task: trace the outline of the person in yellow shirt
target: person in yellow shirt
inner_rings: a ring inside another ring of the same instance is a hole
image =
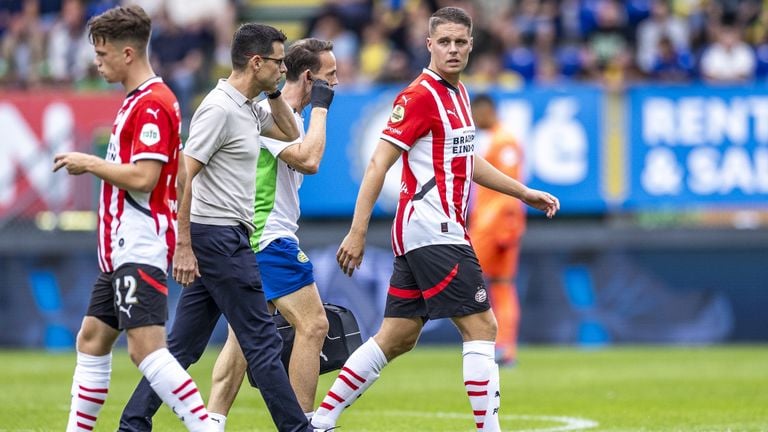
[[[498,322],[498,329],[496,342],[497,362],[504,366],[513,366],[516,362],[516,353],[520,310],[515,281],[517,275],[520,241],[526,227],[526,217],[523,202],[514,198],[477,185],[475,191],[469,221],[470,237],[488,285],[491,306]],[[495,103],[491,97],[483,94],[474,98],[471,103],[472,113],[477,131],[476,144],[476,152],[484,157],[491,164],[508,176],[520,180],[523,157],[522,148],[517,141],[504,127],[497,115]]]

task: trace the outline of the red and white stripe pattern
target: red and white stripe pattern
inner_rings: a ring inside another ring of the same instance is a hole
[[[495,343],[491,341],[468,341],[463,344],[463,369],[464,383],[475,420],[477,431],[488,432],[500,432],[498,413],[500,404],[499,381],[498,367],[494,360]]]
[[[200,399],[200,402],[194,406],[190,407],[190,413],[196,416],[200,421],[204,421],[208,418],[208,414],[202,401],[202,400],[199,396],[199,391],[194,381],[190,378],[174,390],[172,392],[178,399],[182,403],[194,395],[198,395],[196,399]]]
[[[192,432],[207,432],[215,430],[215,426],[210,420],[197,386],[186,370],[179,364],[166,348],[161,348],[146,356],[139,365],[139,369],[149,382],[155,392],[172,410],[184,424],[187,429]]]
[[[362,393],[362,389],[367,388],[366,384],[367,380],[352,370],[343,366],[336,381],[320,405],[320,409],[331,411],[340,406],[343,408],[349,405]]]
[[[76,406],[73,407],[75,418],[75,431],[93,431],[99,413],[105,402],[108,392],[108,388],[90,388],[77,383],[76,397]]]
[[[343,411],[348,407],[377,380],[382,369],[388,362],[381,349],[372,337],[352,353],[345,363],[336,379],[312,418],[312,424],[317,429],[330,429],[336,426],[336,422]]]
[[[425,69],[423,73],[396,98],[392,117],[380,137],[404,150],[400,197],[391,236],[394,253],[399,256],[419,247],[434,244],[469,244],[469,237],[465,228],[467,215],[469,194],[474,165],[474,144],[475,128],[471,114],[469,96],[463,84],[454,87],[444,81],[432,71]]]
[[[122,164],[134,163],[140,160],[155,160],[164,163],[155,189],[148,193],[124,190],[102,180],[100,197],[98,235],[98,256],[101,271],[111,272],[126,262],[148,264],[164,269],[168,267],[175,245],[175,209],[176,193],[175,182],[178,166],[178,157],[180,146],[180,115],[176,98],[160,78],[156,77],[145,82],[127,96],[115,119],[110,138],[106,159],[109,163]]]
[[[106,400],[109,389],[111,369],[111,354],[96,356],[78,352],[71,390],[71,402],[66,431],[71,432],[93,431],[100,412]]]
[[[464,384],[472,407],[477,429],[479,431],[483,430],[485,418],[487,413],[488,403],[488,388],[489,380],[483,381],[465,381]]]

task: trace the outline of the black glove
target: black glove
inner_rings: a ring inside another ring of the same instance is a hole
[[[311,95],[311,104],[313,108],[324,108],[328,109],[334,97],[334,91],[327,81],[319,79],[315,79],[312,84]]]

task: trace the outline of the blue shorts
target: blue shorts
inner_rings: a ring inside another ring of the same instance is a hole
[[[260,270],[265,297],[267,301],[282,297],[297,291],[305,286],[314,283],[313,266],[306,254],[300,249],[298,244],[294,239],[282,237],[273,241],[265,248],[256,254],[256,258]]]

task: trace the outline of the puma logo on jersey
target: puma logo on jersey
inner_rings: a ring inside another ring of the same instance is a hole
[[[147,108],[146,111],[146,112],[150,114],[157,120],[160,109],[152,110],[151,108]]]
[[[121,305],[117,305],[119,306],[120,313],[121,312],[125,313],[128,317],[129,318],[133,318],[131,317],[131,313],[130,311],[133,305],[129,305],[127,308]]]
[[[403,102],[403,105],[407,105],[407,104],[410,99],[408,98],[404,95],[402,95],[401,98]]]
[[[446,110],[447,114],[452,115],[458,118],[458,116],[453,110],[447,109]]]

